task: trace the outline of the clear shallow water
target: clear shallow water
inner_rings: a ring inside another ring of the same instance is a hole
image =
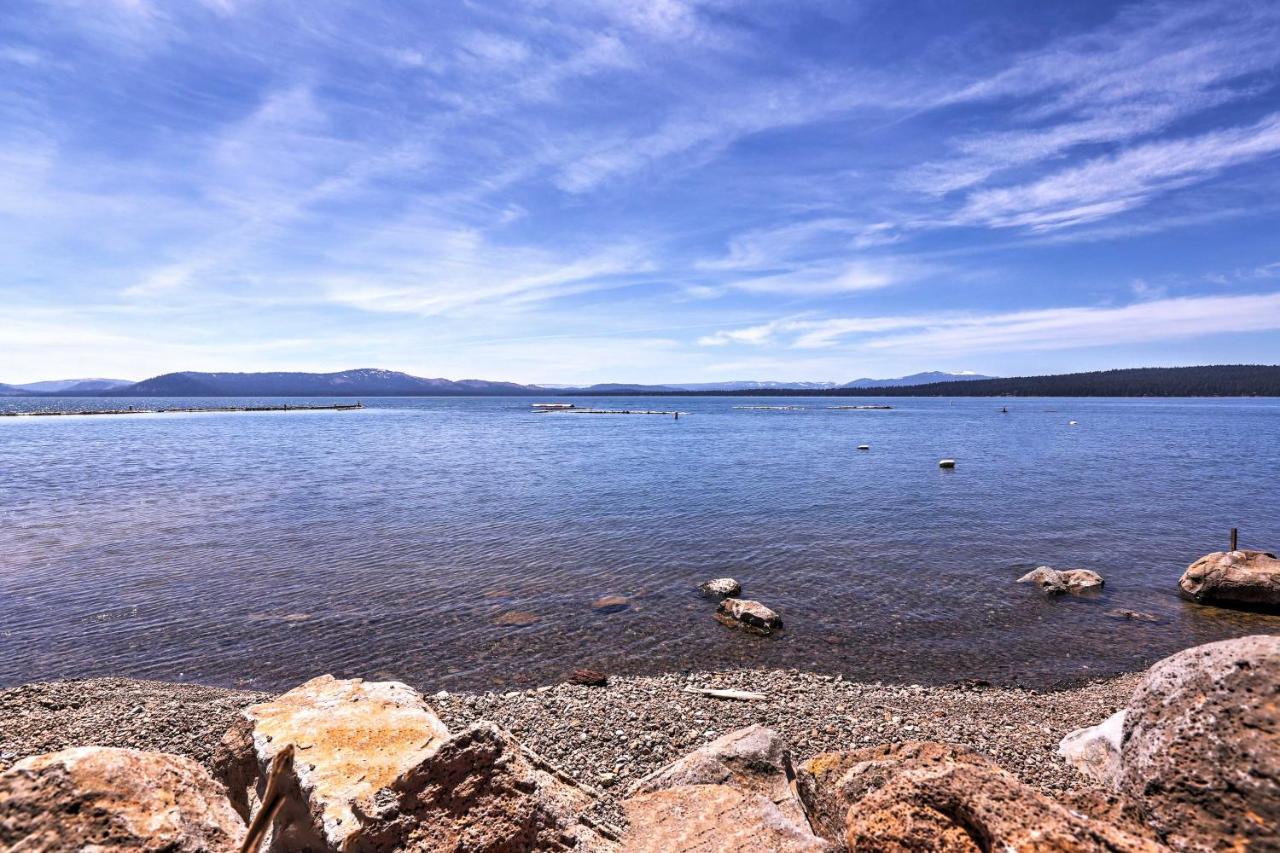
[[[1175,580],[1194,557],[1225,547],[1230,526],[1241,527],[1241,546],[1280,548],[1280,400],[886,399],[893,411],[832,411],[823,407],[871,399],[656,398],[576,400],[609,408],[680,408],[683,418],[530,414],[528,399],[369,399],[367,411],[0,419],[0,683],[107,674],[283,689],[316,674],[399,678],[422,688],[504,687],[556,680],[579,665],[623,673],[734,666],[795,666],[866,679],[942,682],[972,678],[1042,687],[1134,669],[1185,646],[1246,633],[1280,631],[1280,618],[1202,607],[1176,598]],[[694,586],[722,574],[735,577],[787,620],[782,636],[760,639],[721,627]],[[1100,597],[1047,600],[1014,579],[1038,564],[1097,569],[1108,581]],[[606,593],[633,599],[627,611],[601,615],[590,604]],[[1103,614],[1112,607],[1148,611],[1161,623],[1120,622]],[[0,411],[58,406],[58,400],[0,399]],[[534,613],[539,621],[520,628],[494,623],[509,610]],[[238,401],[183,399],[122,405],[227,405]],[[803,411],[742,410],[734,405],[806,405]],[[69,407],[117,407],[121,400],[61,401]],[[936,467],[942,456],[959,460],[954,472]]]

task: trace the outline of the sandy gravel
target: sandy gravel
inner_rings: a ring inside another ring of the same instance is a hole
[[[97,745],[163,751],[189,756],[207,764],[215,747],[241,707],[270,698],[267,694],[201,686],[116,678],[93,679],[32,684],[0,691],[0,771],[25,756],[81,745]]]
[[[798,760],[824,750],[914,739],[944,740],[980,750],[1028,782],[1051,794],[1088,784],[1055,755],[1061,737],[1074,728],[1099,722],[1125,704],[1140,676],[1136,674],[1054,693],[983,687],[930,687],[849,683],[836,677],[789,671],[742,671],[613,678],[605,688],[565,684],[502,694],[435,694],[427,699],[452,729],[485,717],[510,730],[528,747],[583,781],[621,795],[629,783],[723,733],[756,722],[780,730]],[[24,756],[75,745],[99,744],[176,752],[206,762],[239,708],[268,698],[267,694],[124,679],[91,679],[29,685],[0,691],[0,770]],[[714,699],[683,692],[685,686],[746,689],[767,694],[767,700],[748,702]]]

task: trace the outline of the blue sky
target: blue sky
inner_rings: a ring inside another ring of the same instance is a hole
[[[260,0],[18,0],[0,8],[0,382],[93,375],[138,378],[172,370],[327,370],[376,365],[422,375],[552,382],[852,379],[942,368],[1008,375],[1128,366],[1280,361],[1280,3],[799,2],[530,0],[508,3]]]

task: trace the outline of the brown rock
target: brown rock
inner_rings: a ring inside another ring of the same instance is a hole
[[[1256,635],[1194,647],[1162,660],[1149,669],[1128,704],[1122,744],[1121,790],[1140,801],[1167,842],[1176,849],[1265,848],[1280,836],[1280,635]]]
[[[724,785],[764,797],[774,804],[789,820],[801,825],[805,823],[805,813],[792,788],[794,774],[788,750],[777,732],[759,725],[753,725],[729,733],[637,781],[628,792],[632,796],[684,785]]]
[[[783,627],[782,620],[778,614],[758,601],[734,598],[726,598],[720,601],[715,618],[723,624],[767,636]]]
[[[944,744],[911,742],[849,752],[820,755],[798,768],[799,788],[815,832],[857,851],[945,850],[950,851],[1022,850],[1049,851],[1155,851],[1161,849],[1150,841],[1074,813],[1040,794],[982,756]]]
[[[229,730],[215,757],[215,770],[230,790],[233,804],[247,818],[261,795],[272,758],[287,745],[294,746],[294,759],[283,782],[284,802],[275,821],[269,849],[278,851],[300,849],[338,850],[359,827],[354,807],[432,755],[450,735],[416,690],[397,682],[365,682],[361,679],[338,680],[326,674],[303,684],[269,703],[250,706],[243,711],[244,721]]]
[[[236,851],[245,833],[245,825],[227,800],[225,790],[195,761],[174,755],[106,747],[79,747],[27,758],[0,775],[0,848],[16,851],[75,850],[110,851]]]
[[[831,846],[813,834],[803,822],[793,821],[765,797],[726,785],[682,785],[635,796],[623,802],[630,828],[623,840],[623,849],[628,853],[722,853],[728,851],[776,851],[780,853],[813,853],[831,851]]]
[[[896,745],[887,745],[850,751],[822,753],[804,762],[796,768],[798,794],[805,808],[815,832],[830,840],[843,840],[846,820],[850,806],[883,784],[904,765],[941,766],[964,762],[986,762],[980,755],[942,743],[913,741]]]
[[[568,678],[569,682],[577,685],[603,687],[607,685],[608,677],[605,673],[593,669],[585,668],[580,668],[573,671]]]
[[[614,834],[583,815],[595,803],[594,795],[527,751],[492,723],[479,722],[450,739],[431,756],[355,807],[359,830],[352,834],[344,851],[413,851],[417,853],[453,853],[457,851],[614,851]]]
[[[1280,609],[1280,562],[1274,554],[1250,550],[1238,550],[1229,552],[1216,552],[1200,558],[1189,566],[1178,582],[1180,593],[1184,598],[1205,603],[1238,604],[1263,607],[1269,609]]]
[[[1061,804],[1072,810],[1097,821],[1115,826],[1136,837],[1144,839],[1154,844],[1159,844],[1160,840],[1153,828],[1147,823],[1145,812],[1135,800],[1117,791],[1094,788],[1073,790],[1059,798]]]

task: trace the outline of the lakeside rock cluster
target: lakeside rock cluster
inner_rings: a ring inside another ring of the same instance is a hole
[[[1254,636],[1192,648],[1157,663],[1141,679],[1118,719],[1068,736],[1061,749],[1070,761],[1104,786],[1091,797],[1058,801],[1031,787],[987,756],[954,744],[922,740],[845,747],[797,757],[780,733],[757,724],[721,735],[628,786],[619,820],[598,808],[607,795],[566,773],[493,722],[481,719],[451,730],[422,695],[403,684],[317,677],[280,697],[244,708],[217,748],[211,772],[188,758],[140,750],[83,746],[23,759],[0,776],[0,846],[20,850],[235,850],[245,844],[265,850],[424,851],[1002,850],[1075,851],[1277,849],[1280,830],[1280,636]]]

